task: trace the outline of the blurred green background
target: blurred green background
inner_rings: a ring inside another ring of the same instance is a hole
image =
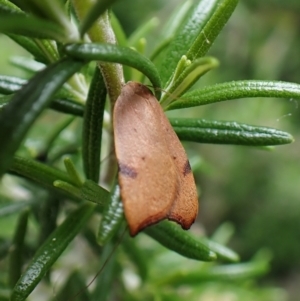
[[[273,255],[271,274],[260,280],[262,285],[269,284],[287,289],[291,300],[299,300],[300,292],[300,167],[299,136],[300,114],[299,101],[295,99],[261,99],[236,100],[180,111],[180,117],[186,116],[210,119],[238,121],[255,125],[270,126],[290,132],[296,141],[291,145],[277,147],[271,151],[253,148],[234,146],[204,145],[189,143],[185,145],[195,171],[196,180],[201,192],[201,211],[198,219],[209,236],[223,222],[231,222],[235,228],[235,234],[229,245],[241,255],[242,260],[249,260],[259,249],[267,248]],[[268,0],[264,1],[252,0],[241,0],[231,19],[213,46],[209,54],[219,59],[220,67],[204,76],[196,86],[234,80],[251,79],[282,80],[300,83],[300,0]],[[154,1],[133,0],[118,3],[114,9],[127,34],[132,33],[140,24],[153,17],[157,17],[162,25],[174,7],[186,0]],[[27,55],[24,51],[7,38],[0,36],[1,49],[0,62],[1,74],[24,76],[17,68],[12,68],[9,60],[12,55]],[[155,46],[155,37],[159,31],[159,24],[149,38],[146,51],[150,52]],[[175,111],[169,115],[178,116]]]

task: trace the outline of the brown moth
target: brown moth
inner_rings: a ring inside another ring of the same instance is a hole
[[[114,109],[114,134],[116,155],[119,167],[119,181],[126,219],[128,223],[131,235],[133,236],[146,227],[167,218],[180,224],[183,229],[189,229],[198,214],[198,197],[193,175],[187,156],[183,147],[156,98],[146,86],[136,82],[128,82],[122,89],[121,93],[116,102]]]

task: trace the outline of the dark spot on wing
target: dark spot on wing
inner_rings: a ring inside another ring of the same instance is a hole
[[[136,178],[138,174],[136,170],[133,168],[125,164],[123,164],[119,162],[119,172],[123,175],[130,178]]]
[[[189,161],[187,160],[184,166],[183,171],[183,175],[185,176],[191,172],[191,167]]]

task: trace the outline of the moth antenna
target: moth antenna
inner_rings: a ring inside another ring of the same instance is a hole
[[[113,248],[111,252],[105,260],[102,266],[89,283],[77,292],[75,295],[65,301],[73,301],[88,288],[90,287],[90,286],[96,279],[104,269],[111,258],[112,256],[115,252],[124,238],[124,236],[128,228],[128,226],[126,226],[123,231],[121,235]],[[55,295],[55,299],[58,301],[56,297]]]
[[[293,116],[292,115],[292,113],[288,113],[288,114],[283,115],[276,119],[276,122],[278,122],[282,120],[284,118]]]
[[[115,156],[114,151],[112,150],[101,160],[101,164],[107,161],[111,156]]]

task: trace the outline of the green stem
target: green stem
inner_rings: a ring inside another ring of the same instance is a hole
[[[117,64],[106,63],[98,62],[100,68],[104,78],[106,85],[109,97],[113,107],[114,104],[121,91],[122,86],[122,82],[124,82],[122,66]],[[99,42],[112,44],[116,44],[116,39],[110,23],[109,18],[108,12],[105,12],[89,30],[88,35],[92,42]],[[74,9],[80,21],[84,20],[87,14],[94,3],[92,0],[80,1],[82,0],[73,0]]]

